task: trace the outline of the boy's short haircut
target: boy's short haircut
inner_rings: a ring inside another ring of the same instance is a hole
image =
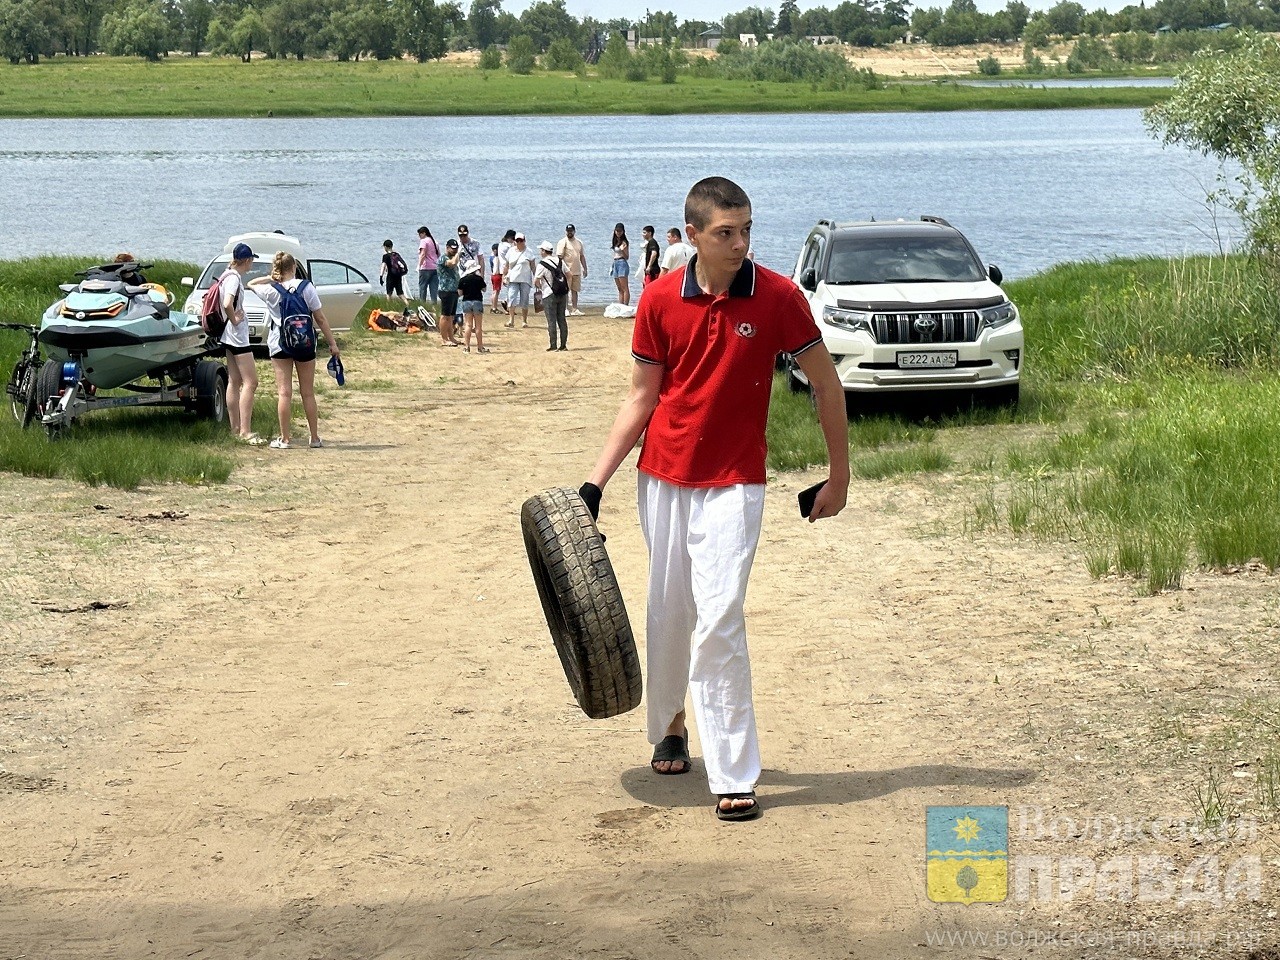
[[[695,183],[687,195],[684,209],[686,222],[699,230],[705,229],[714,210],[751,209],[750,199],[744,190],[734,182],[722,177],[708,177]]]
[[[642,232],[647,232],[651,235],[655,233],[655,228],[651,225],[647,225],[642,228]]]
[[[392,249],[394,245],[392,239],[386,239],[383,244],[384,249]]]
[[[679,228],[672,227],[667,230],[667,235],[676,237],[677,239],[682,238],[683,234]]]

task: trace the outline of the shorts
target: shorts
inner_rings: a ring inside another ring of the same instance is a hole
[[[314,362],[316,358],[315,352],[311,352],[309,355],[300,357],[287,354],[281,351],[270,355],[272,360],[287,360],[292,361],[297,364],[303,363]]]
[[[503,278],[501,274],[493,274],[491,277],[491,284],[493,292],[498,292],[502,289]]]
[[[575,292],[580,292],[582,287],[582,275],[579,273],[571,273],[567,275],[570,291]]]
[[[620,278],[625,278],[629,276],[629,261],[620,258],[612,260],[611,275],[614,279]]]
[[[526,282],[509,282],[507,286],[507,301],[509,307],[520,307],[527,308],[530,304],[531,284]]]
[[[253,346],[236,346],[227,344],[223,344],[224,347],[227,354],[232,355],[237,355],[250,354],[253,350]]]
[[[459,307],[463,314],[484,314],[484,303],[480,300],[464,300],[460,302]]]
[[[440,305],[441,317],[449,317],[457,314],[458,296],[458,291],[454,290],[452,291],[442,291],[440,294]]]
[[[394,275],[388,274],[385,282],[388,295],[395,294],[404,295],[403,288],[403,275]]]

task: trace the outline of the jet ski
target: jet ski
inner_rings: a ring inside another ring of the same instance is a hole
[[[168,293],[158,284],[130,282],[141,279],[140,270],[150,266],[131,262],[100,265],[76,275],[83,278],[77,283],[59,285],[65,296],[50,306],[43,316],[38,337],[51,359],[78,364],[80,377],[98,389],[111,389],[145,377],[157,377],[177,366],[187,365],[216,347],[208,342],[198,317],[171,309]]]

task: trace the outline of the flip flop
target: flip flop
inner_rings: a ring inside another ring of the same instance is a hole
[[[651,763],[654,772],[663,775],[681,775],[689,772],[691,768],[691,761],[687,747],[687,732],[683,735],[670,735],[666,737],[655,747]],[[683,762],[683,769],[657,770],[656,763],[663,762]]]
[[[754,819],[760,816],[762,811],[754,791],[753,792],[720,794],[715,807],[716,816],[723,821],[745,821]],[[720,800],[730,800],[749,799],[753,802],[749,807],[724,809],[720,807]]]

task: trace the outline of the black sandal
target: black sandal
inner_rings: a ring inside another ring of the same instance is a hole
[[[718,795],[715,811],[718,818],[723,821],[742,821],[751,820],[761,815],[762,810],[754,791],[745,793],[731,793]],[[751,800],[751,805],[746,807],[725,809],[720,806],[720,801],[727,800],[740,800],[747,799]]]
[[[668,735],[655,747],[650,766],[660,775],[679,775],[688,773],[691,768],[691,760],[687,747],[687,732],[683,735]],[[683,767],[679,769],[658,770],[656,766],[657,762],[683,763]]]

